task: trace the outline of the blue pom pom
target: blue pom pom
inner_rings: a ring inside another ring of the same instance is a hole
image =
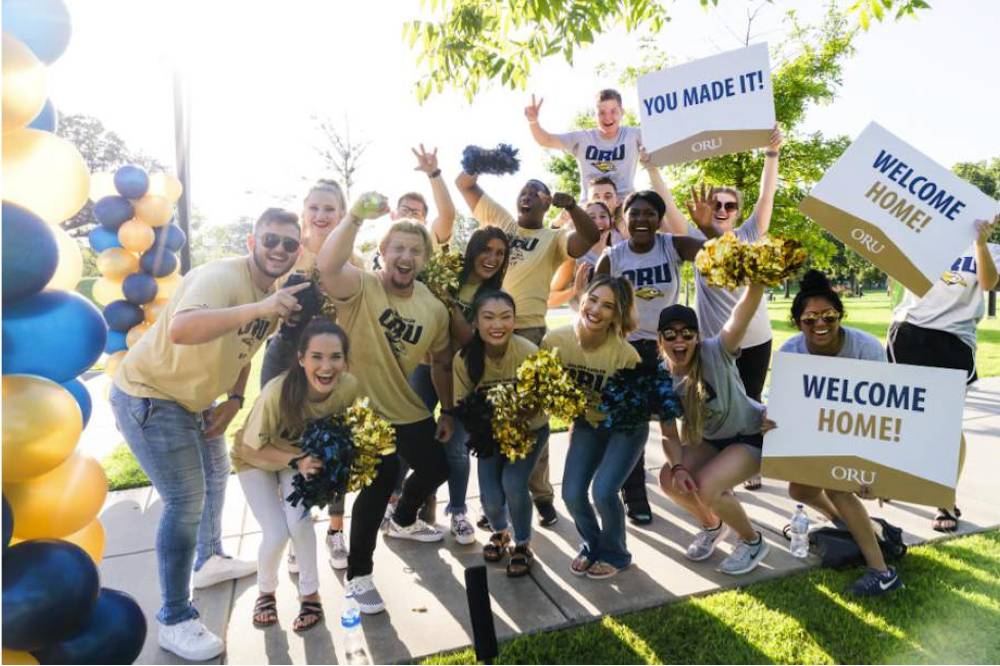
[[[518,150],[510,145],[501,143],[493,150],[471,145],[466,147],[463,152],[462,163],[463,171],[471,175],[484,174],[491,174],[500,175],[517,173],[520,165],[517,156]]]

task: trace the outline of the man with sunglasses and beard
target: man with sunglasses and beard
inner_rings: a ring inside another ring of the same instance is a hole
[[[231,559],[222,551],[221,518],[230,465],[223,434],[243,404],[243,393],[254,354],[281,318],[288,318],[300,309],[295,294],[309,285],[305,283],[274,291],[274,282],[292,268],[300,251],[300,230],[296,214],[271,207],[260,216],[247,240],[249,255],[218,260],[202,265],[188,273],[156,322],[122,360],[111,388],[110,401],[118,428],[165,504],[157,532],[156,546],[162,604],[158,614],[160,646],[188,660],[203,661],[220,655],[225,647],[222,640],[205,627],[191,601],[192,565],[194,587],[201,588],[255,573],[256,563]],[[226,400],[214,403],[224,392]]]

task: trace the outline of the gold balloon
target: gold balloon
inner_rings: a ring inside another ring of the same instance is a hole
[[[14,536],[23,539],[62,538],[81,530],[98,515],[107,494],[107,479],[101,466],[96,459],[77,451],[53,470],[19,483],[4,483],[3,493],[11,507],[14,517]]]
[[[107,248],[98,255],[96,261],[98,269],[102,275],[109,278],[121,280],[130,274],[139,271],[139,260],[136,255],[122,248]]]
[[[83,427],[83,420],[79,405],[73,396],[65,388],[45,378],[29,375],[4,375],[2,379],[3,481],[23,481],[54,469],[68,458],[76,446]]]
[[[136,253],[143,253],[152,246],[155,240],[155,234],[152,227],[144,221],[137,219],[133,219],[122,224],[118,231],[118,238],[124,249]]]
[[[157,298],[169,299],[174,294],[180,284],[181,280],[180,272],[176,272],[162,278],[157,278],[156,281],[158,285]]]
[[[121,350],[107,356],[105,367],[105,373],[109,376],[113,378],[121,361],[125,356],[127,352],[126,350]]]
[[[5,664],[32,665],[36,665],[39,663],[36,658],[32,656],[29,652],[10,650],[6,648],[2,648],[2,663]]]
[[[149,188],[146,194],[151,194],[164,197],[172,203],[176,203],[183,191],[182,183],[174,175],[163,172],[154,172],[149,175]]]
[[[124,299],[122,279],[115,279],[107,277],[100,277],[94,283],[92,290],[92,295],[94,300],[103,307],[114,301]]]
[[[62,538],[64,540],[76,544],[86,551],[95,564],[99,564],[102,560],[105,547],[105,530],[100,520],[95,518],[82,529]]]
[[[169,222],[173,213],[173,204],[165,197],[152,194],[147,194],[134,202],[134,207],[135,217],[145,222],[154,227],[163,226]]]
[[[145,314],[145,321],[150,324],[154,323],[158,319],[167,303],[169,299],[157,297],[157,299],[144,305],[143,307]],[[168,277],[163,279],[169,279],[169,275]]]
[[[119,194],[114,184],[114,175],[109,172],[94,172],[90,177],[89,198],[95,203],[102,198],[109,196],[116,196]]]
[[[141,322],[130,329],[126,336],[126,346],[130,349],[137,343],[144,333],[149,329],[151,325],[145,322]]]
[[[53,226],[58,248],[58,262],[56,270],[46,289],[71,291],[75,289],[82,277],[83,271],[83,260],[79,243],[59,226]]]
[[[46,69],[44,65],[25,44],[7,33],[2,34],[2,126],[4,132],[25,127],[35,118],[42,109],[46,100]]]
[[[89,172],[81,154],[72,143],[49,132],[32,129],[16,129],[3,133],[2,165],[4,181],[4,200],[18,204],[34,213],[51,224],[57,224],[71,217],[78,212],[87,201],[89,194]]]

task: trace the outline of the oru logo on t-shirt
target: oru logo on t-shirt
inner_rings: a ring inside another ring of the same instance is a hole
[[[237,334],[246,349],[239,354],[240,359],[247,358],[249,349],[253,348],[256,342],[262,340],[266,337],[270,327],[270,321],[266,319],[257,318],[238,329]]]
[[[533,252],[537,247],[539,243],[539,238],[523,237],[515,236],[511,241],[511,248],[510,265],[512,266],[523,260],[525,252]]]
[[[584,159],[588,161],[593,168],[602,173],[607,174],[616,171],[618,167],[615,163],[625,160],[626,146],[623,142],[610,150],[603,150],[594,145],[587,145],[584,152]]]
[[[397,311],[388,307],[379,317],[379,321],[383,328],[385,336],[394,354],[398,359],[403,353],[402,343],[414,345],[418,343],[422,335],[424,329],[423,325],[418,325],[415,320],[402,317]]]

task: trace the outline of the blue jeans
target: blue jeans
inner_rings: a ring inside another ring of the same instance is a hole
[[[455,431],[452,437],[444,447],[449,468],[448,486],[449,492],[449,502],[445,510],[447,514],[467,512],[466,498],[470,472],[470,465],[468,449],[465,445],[466,434],[459,423],[455,420]],[[431,365],[420,363],[409,377],[409,384],[424,403],[432,414],[437,406],[438,398],[431,378]],[[408,467],[404,464],[401,468],[400,488]]]
[[[511,463],[508,458],[498,452],[487,458],[478,458],[478,472],[482,504],[493,531],[502,531],[508,528],[508,513],[513,529],[515,542],[519,544],[529,542],[531,537],[532,501],[528,488],[528,480],[540,454],[547,447],[550,429],[547,424],[536,432],[536,442],[533,449],[526,458]]]
[[[133,397],[112,385],[110,403],[119,430],[160,496],[164,507],[157,530],[156,545],[162,605],[156,619],[169,626],[199,616],[191,602],[190,584],[192,568],[197,569],[213,555],[223,555],[221,518],[230,464],[223,436],[207,439],[203,436],[204,418],[168,400]]]
[[[583,553],[593,561],[602,560],[618,568],[623,568],[631,563],[631,555],[625,547],[625,513],[619,493],[625,481],[644,449],[648,434],[648,423],[630,430],[613,430],[593,427],[581,417],[573,423],[563,479],[562,496],[584,542]],[[592,482],[593,506],[587,495]],[[594,509],[595,504],[602,521],[599,525]]]

